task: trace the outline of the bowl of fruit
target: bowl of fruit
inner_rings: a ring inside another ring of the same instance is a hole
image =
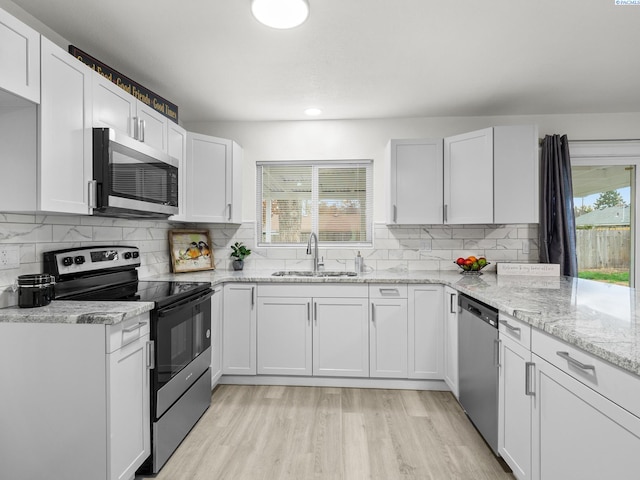
[[[466,258],[460,257],[454,262],[462,269],[461,274],[474,275],[482,275],[481,270],[489,264],[485,257],[480,257],[470,256]]]

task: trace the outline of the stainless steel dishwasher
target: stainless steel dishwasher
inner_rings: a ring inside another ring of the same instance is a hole
[[[493,308],[460,293],[459,298],[460,309],[458,334],[459,348],[459,401],[469,418],[496,455],[498,454],[498,390],[499,366],[498,312]]]

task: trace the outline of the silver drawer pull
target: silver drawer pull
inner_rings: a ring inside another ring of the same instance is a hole
[[[595,373],[595,367],[596,366],[592,365],[585,364],[571,357],[569,353],[564,351],[556,351],[557,355],[561,357],[566,359],[569,363],[583,370],[593,370]]]
[[[379,291],[381,295],[399,295],[399,290],[396,288],[379,288]]]
[[[516,333],[520,333],[521,332],[521,328],[510,325],[508,321],[504,320],[500,320],[499,323],[503,325],[509,330],[512,332]]]
[[[127,328],[123,328],[123,332],[126,333],[130,333],[141,328],[146,325],[147,325],[147,322],[138,322],[138,323],[132,326]]]

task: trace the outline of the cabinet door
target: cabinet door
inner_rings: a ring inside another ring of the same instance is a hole
[[[464,224],[493,223],[494,218],[493,213],[493,128],[481,130],[445,138],[444,143],[444,185],[445,223],[452,224]]]
[[[370,324],[370,377],[399,378],[407,378],[407,299],[376,299],[371,301]]]
[[[444,290],[444,378],[445,382],[449,387],[457,399],[459,397],[458,378],[458,293],[455,289],[445,286]]]
[[[257,374],[292,375],[312,375],[312,351],[311,298],[295,298],[265,297],[258,299],[257,338],[257,370]]]
[[[387,223],[395,225],[408,224],[441,224],[443,220],[443,139],[426,139],[424,140],[390,140],[387,153],[389,190],[387,210]]]
[[[140,101],[137,101],[137,110],[136,117],[137,121],[142,122],[139,126],[137,139],[156,149],[166,153],[168,151],[167,140],[169,119],[157,111],[152,107],[147,105]]]
[[[109,375],[108,399],[109,443],[109,473],[106,477],[111,480],[131,479],[138,468],[150,454],[150,378],[147,360],[149,356],[149,336],[145,335],[139,339],[108,355]]]
[[[534,125],[494,126],[494,222],[499,224],[528,223],[539,223],[539,174],[538,135],[537,129]]]
[[[97,72],[92,71],[93,87],[93,124],[97,127],[105,127],[112,128],[129,136],[133,137],[133,122],[137,108],[136,104],[137,100],[130,94]]]
[[[224,286],[223,314],[223,374],[240,375],[256,375],[256,320],[255,295],[256,287],[252,284],[228,284]]]
[[[40,136],[39,209],[45,211],[66,213],[89,214],[88,184],[92,177],[91,69],[42,36],[40,128]]]
[[[442,285],[424,285],[422,286],[409,286],[408,295],[408,374],[409,378],[428,379],[443,379],[443,371],[443,300]]]
[[[212,388],[214,388],[222,375],[222,329],[223,307],[223,287],[220,285],[213,288],[213,295],[211,301],[211,337],[212,357],[211,364]]]
[[[232,146],[230,141],[188,132],[187,137],[187,162],[186,175],[187,189],[186,214],[188,221],[201,222],[224,223],[229,220],[229,203],[227,199],[227,176],[231,174],[228,167],[228,158],[230,159]]]
[[[40,103],[40,34],[5,11],[0,9],[0,61],[0,88],[36,103]]]
[[[368,300],[364,298],[343,298],[337,299],[319,298],[313,300],[313,374],[319,376],[369,377],[369,339]]]
[[[533,401],[532,393],[528,389],[531,383],[529,376],[531,372],[531,352],[521,345],[504,334],[500,334],[501,342],[499,380],[499,424],[498,449],[500,454],[511,468],[518,480],[529,480],[531,476],[531,420]]]
[[[532,461],[532,478],[538,480],[549,480],[573,478],[587,480],[613,479],[628,480],[636,479],[640,470],[640,419],[545,361],[536,355],[532,355],[536,365],[535,400],[533,412]]]

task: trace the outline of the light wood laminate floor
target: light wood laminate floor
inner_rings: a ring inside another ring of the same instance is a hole
[[[514,479],[511,473],[506,472],[468,420],[452,394],[447,392],[316,387],[250,386],[223,385],[214,390],[211,406],[157,476],[135,478],[163,480],[296,480],[317,479],[340,480],[375,479],[385,480],[404,479],[450,480],[455,479],[484,480]]]

